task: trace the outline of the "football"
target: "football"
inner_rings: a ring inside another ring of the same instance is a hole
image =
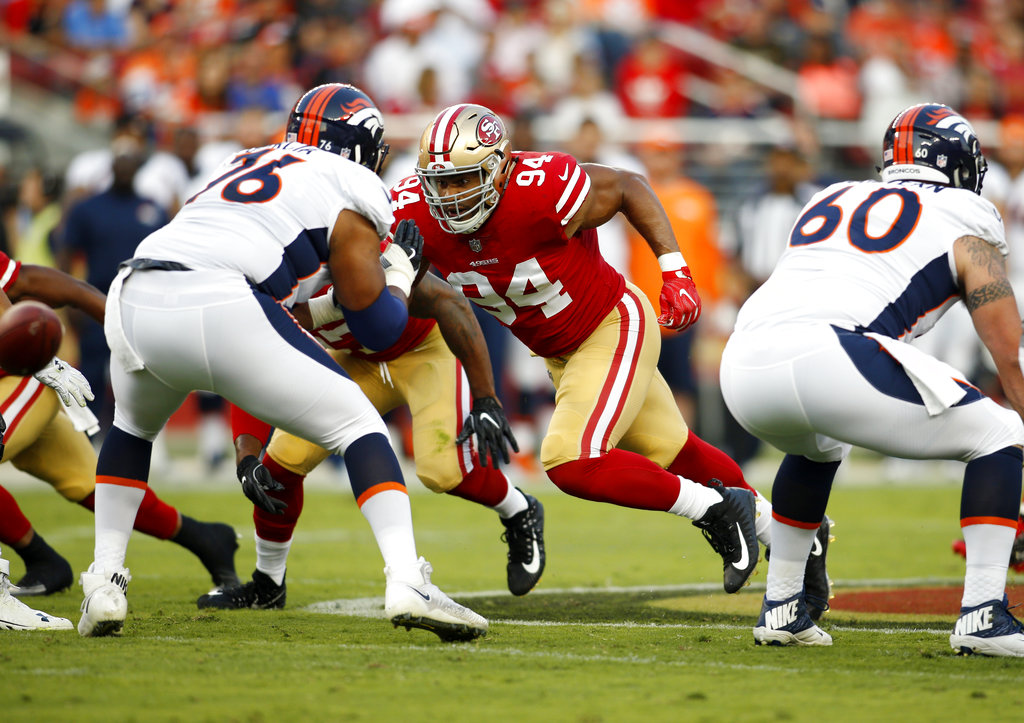
[[[27,300],[14,304],[0,315],[0,367],[10,374],[18,376],[29,376],[44,368],[54,357],[63,338],[63,325],[54,310],[43,303]]]

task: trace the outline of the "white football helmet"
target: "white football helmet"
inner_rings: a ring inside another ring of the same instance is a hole
[[[503,123],[497,115],[484,106],[472,104],[460,104],[444,109],[428,126],[421,137],[416,169],[431,214],[447,232],[458,234],[472,233],[482,225],[494,210],[504,190],[512,164],[509,138]],[[476,183],[458,192],[448,192],[452,178],[473,173]]]

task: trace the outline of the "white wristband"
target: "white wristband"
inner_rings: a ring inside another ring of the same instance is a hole
[[[340,320],[344,317],[343,311],[335,305],[333,285],[326,294],[312,298],[308,303],[308,307],[312,322],[314,328],[318,328],[332,322]]]
[[[385,270],[386,284],[401,289],[408,298],[410,294],[412,285],[415,279],[416,273],[405,251],[398,244],[391,243],[382,255],[382,264]]]
[[[681,252],[670,252],[657,257],[660,268],[662,272],[670,272],[677,271],[683,268],[686,264]]]

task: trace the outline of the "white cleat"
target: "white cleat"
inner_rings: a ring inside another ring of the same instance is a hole
[[[394,579],[392,568],[386,568],[385,614],[395,627],[402,625],[408,630],[415,627],[431,631],[447,642],[472,640],[486,634],[488,627],[487,620],[470,609],[455,602],[430,581],[432,566],[421,557],[416,564],[416,578],[411,582]]]
[[[973,607],[961,608],[960,614],[950,638],[950,646],[960,655],[970,655],[974,654],[998,657],[1024,657],[1024,625],[1009,612],[1007,599],[1004,594],[1003,600],[992,600]]]
[[[11,590],[15,587],[9,582],[9,564],[7,560],[0,559],[0,630],[71,630],[73,626],[70,620],[50,615],[46,613],[32,609],[11,594]]]
[[[775,602],[764,599],[761,612],[757,624],[752,631],[756,645],[790,646],[831,646],[833,641],[829,634],[814,624],[808,614],[803,595],[799,593],[786,600]]]
[[[126,588],[131,576],[125,567],[109,573],[95,570],[95,562],[88,571],[81,574],[80,582],[85,596],[81,607],[82,617],[78,624],[78,631],[82,637],[97,637],[120,634],[127,614]]]

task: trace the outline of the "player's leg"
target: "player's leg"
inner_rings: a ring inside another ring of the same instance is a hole
[[[586,499],[642,509],[667,511],[699,523],[709,535],[709,540],[725,561],[726,591],[735,593],[752,573],[758,559],[753,496],[745,490],[706,487],[663,469],[672,459],[668,454],[658,462],[635,452],[616,448],[643,410],[655,379],[660,340],[655,314],[643,294],[629,286],[620,303],[585,342],[565,359],[546,360],[556,388],[555,410],[542,447],[542,463],[552,481],[565,492]],[[662,380],[660,389],[668,395],[664,405],[666,422],[681,440],[686,428]]]
[[[486,632],[486,620],[449,599],[430,582],[430,565],[416,554],[409,500],[401,469],[390,442],[386,426],[363,393],[309,334],[305,333],[281,306],[263,295],[250,293],[250,299],[206,309],[208,361],[213,390],[269,424],[344,456],[354,497],[375,536],[386,566],[385,609],[394,623],[431,629],[443,637],[463,640]],[[248,337],[259,339],[259,359],[238,361],[237,349]],[[294,379],[294,384],[281,384],[284,379]],[[246,334],[235,331],[241,324]]]
[[[447,347],[440,332],[435,328],[420,346],[389,364],[391,371],[389,377],[400,394],[399,401],[408,403],[412,419],[413,437],[417,475],[426,487],[434,492],[447,493],[492,509],[498,514],[504,529],[502,537],[508,544],[506,574],[508,587],[513,594],[522,595],[530,591],[540,579],[545,565],[545,553],[543,533],[544,515],[542,503],[516,488],[499,469],[480,464],[471,439],[458,446],[454,441],[472,405],[469,383],[462,366]],[[377,400],[377,392],[370,389],[370,397],[380,411],[385,411]],[[359,380],[361,388],[368,389],[356,373],[353,378]]]
[[[69,418],[63,414],[56,414],[40,432],[33,443],[17,452],[10,460],[15,467],[48,483],[66,499],[94,512],[95,488],[96,453],[86,434],[75,430]],[[174,507],[161,500],[151,488],[147,486],[134,521],[134,529],[162,540],[175,542],[196,555],[210,574],[215,585],[237,584],[234,562],[234,553],[238,546],[233,528],[223,523],[201,522],[181,513]],[[37,586],[45,575],[44,570],[30,571],[27,582]]]
[[[25,564],[25,572],[11,593],[18,596],[48,595],[69,588],[73,581],[73,573],[69,562],[52,548],[31,524],[12,495],[0,485],[0,543],[15,551]]]
[[[754,494],[757,513],[756,526],[758,540],[767,548],[771,543],[770,533],[771,503],[748,484],[739,465],[723,451],[706,442],[689,429],[679,410],[669,386],[660,372],[655,372],[641,410],[620,441],[618,447],[643,455],[671,473],[707,486],[716,480],[726,487],[745,489]]]

